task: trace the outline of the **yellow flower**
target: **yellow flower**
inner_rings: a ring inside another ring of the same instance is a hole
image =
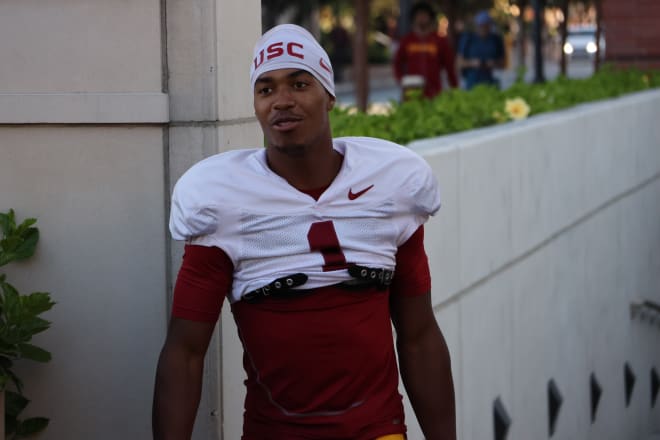
[[[505,109],[510,118],[516,120],[520,120],[526,118],[530,112],[530,108],[523,98],[518,97],[513,99],[507,99],[505,103]]]

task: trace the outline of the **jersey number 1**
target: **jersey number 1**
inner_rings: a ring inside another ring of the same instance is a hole
[[[332,221],[323,221],[310,224],[311,225],[307,236],[311,251],[320,251],[324,259],[323,271],[331,271],[349,268],[345,256],[342,252],[338,238]]]

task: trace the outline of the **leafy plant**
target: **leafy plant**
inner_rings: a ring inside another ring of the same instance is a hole
[[[38,316],[54,307],[49,294],[45,292],[36,292],[26,295],[20,294],[17,289],[6,281],[6,275],[0,273],[0,389],[5,391],[5,433],[9,439],[17,439],[26,437],[43,430],[48,424],[48,418],[38,417],[21,420],[18,417],[30,401],[23,395],[23,383],[13,370],[14,362],[20,359],[27,359],[39,362],[48,362],[51,358],[51,353],[30,343],[33,336],[49,328],[50,322]],[[27,219],[17,226],[14,211],[10,209],[9,213],[0,213],[0,231],[2,235],[0,242],[0,267],[14,261],[25,260],[34,254],[39,237],[39,230],[34,226],[36,219]],[[15,391],[8,388],[11,384]]]
[[[406,144],[416,139],[429,138],[496,124],[511,120],[506,115],[506,103],[520,98],[529,107],[529,116],[566,108],[582,103],[614,97],[628,93],[660,87],[660,71],[619,70],[604,68],[591,77],[584,79],[568,79],[563,77],[541,84],[514,83],[509,89],[501,90],[486,86],[478,86],[469,91],[455,89],[446,91],[434,99],[411,99],[401,103],[391,102],[389,112],[374,114],[359,113],[353,108],[334,108],[331,114],[333,136],[373,136],[391,140],[401,144]]]

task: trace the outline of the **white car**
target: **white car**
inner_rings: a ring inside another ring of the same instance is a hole
[[[569,28],[566,41],[563,47],[564,53],[570,57],[588,57],[592,58],[595,56],[597,49],[595,34],[596,34],[596,30],[595,26],[586,26],[582,27]],[[601,31],[600,42],[600,57],[604,59],[605,47],[605,42],[604,33]]]

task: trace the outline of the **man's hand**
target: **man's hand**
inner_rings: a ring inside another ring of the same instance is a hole
[[[431,297],[429,292],[427,295],[407,297],[395,294],[391,299],[391,313],[397,336],[397,348],[402,379],[414,410],[423,432],[427,440],[456,440],[455,400],[449,353],[445,340],[436,322],[431,303]]]
[[[160,356],[157,371],[153,405],[152,422],[153,435],[155,440],[187,440],[191,438],[195,416],[198,408],[201,393],[204,358],[216,323],[196,322],[176,318],[172,318],[168,331],[168,335]]]

